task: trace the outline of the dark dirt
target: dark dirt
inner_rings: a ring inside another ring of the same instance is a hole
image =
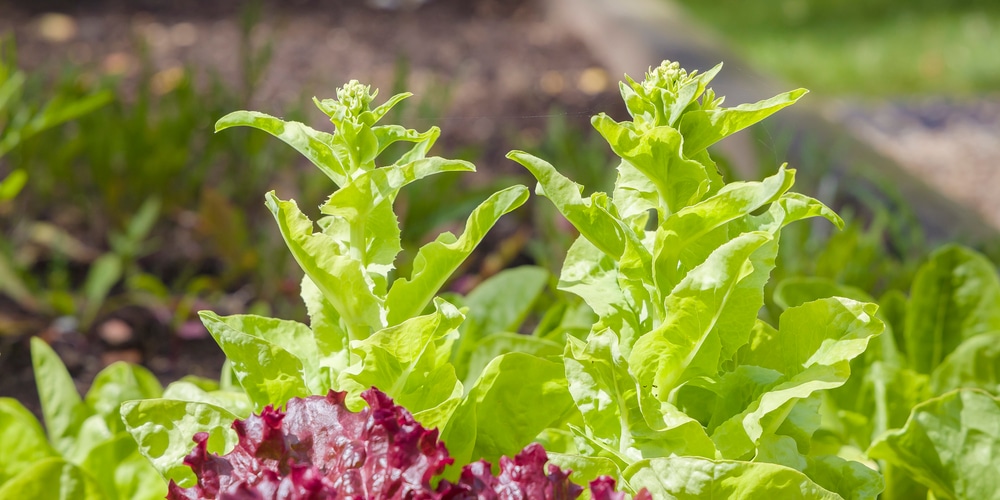
[[[514,167],[502,155],[514,147],[528,149],[540,139],[553,112],[583,126],[596,111],[624,115],[614,81],[577,38],[548,22],[541,0],[435,0],[413,9],[378,10],[358,1],[272,1],[261,4],[260,17],[249,34],[255,50],[270,45],[273,56],[246,107],[280,115],[290,106],[311,107],[308,96],[333,97],[335,88],[352,78],[372,83],[386,98],[401,75],[406,77],[405,88],[416,94],[411,120],[406,125],[421,129],[436,124],[442,128],[440,155],[461,144],[480,150],[479,172],[508,171]],[[242,77],[240,16],[249,12],[235,2],[129,0],[77,2],[62,0],[36,0],[32,2],[0,2],[0,34],[13,32],[17,41],[20,65],[26,70],[55,73],[68,62],[94,74],[114,74],[123,76],[122,92],[127,94],[129,80],[139,73],[146,57],[156,72],[153,91],[169,92],[182,67],[189,67],[206,80],[212,74],[238,89]],[[224,358],[210,337],[189,322],[176,329],[157,309],[131,306],[106,315],[92,331],[81,332],[69,319],[29,318],[33,333],[46,340],[61,354],[82,392],[101,368],[118,359],[141,362],[167,383],[189,373],[216,378]],[[29,335],[0,339],[0,396],[16,398],[38,414],[39,407],[30,364]],[[0,311],[12,309],[11,303],[0,303]]]
[[[544,130],[549,112],[568,113],[583,120],[598,110],[623,110],[614,85],[618,75],[609,76],[580,41],[547,19],[541,0],[434,0],[414,9],[380,10],[356,1],[269,2],[261,6],[258,23],[250,31],[251,46],[260,50],[269,44],[273,57],[247,106],[281,116],[291,106],[311,108],[308,97],[332,97],[336,88],[351,78],[373,84],[387,97],[402,74],[406,89],[416,94],[412,101],[426,109],[410,126],[421,128],[435,124],[443,128],[442,145],[482,145],[491,164],[502,159],[501,143],[511,134],[537,140]],[[157,81],[167,90],[181,66],[189,65],[206,75],[217,74],[237,89],[245,72],[241,65],[241,17],[247,13],[229,2],[107,2],[82,2],[65,12],[71,16],[70,39],[59,42],[61,18],[41,14],[43,7],[29,12],[0,5],[0,32],[13,28],[24,68],[54,71],[65,61],[97,68],[102,72],[134,76],[142,67],[138,47],[145,45],[147,56],[159,72]],[[40,4],[56,5],[67,2],[48,1]]]

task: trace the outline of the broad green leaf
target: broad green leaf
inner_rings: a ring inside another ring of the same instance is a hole
[[[845,500],[864,500],[876,498],[883,490],[885,485],[882,477],[878,472],[858,462],[844,459],[831,455],[815,457],[808,457],[808,464],[804,471],[809,478],[827,490],[837,493]]]
[[[477,400],[467,393],[461,400],[459,405],[453,410],[446,424],[440,427],[440,440],[446,444],[451,457],[455,458],[457,463],[469,463],[474,460],[473,455],[478,430]],[[453,464],[444,472],[445,478],[454,481],[458,479],[461,467]]]
[[[223,318],[209,311],[203,311],[198,314],[208,330],[231,362],[234,373],[253,403],[255,411],[259,412],[268,405],[280,407],[293,397],[304,397],[312,394],[308,386],[308,376],[303,361],[287,350],[276,344],[257,336],[243,332],[234,328]],[[295,339],[296,332],[293,328],[288,334],[288,338]],[[257,323],[266,321],[262,317]],[[281,320],[270,320],[275,323]],[[308,333],[308,328],[302,326]]]
[[[936,499],[1000,499],[1000,477],[997,473],[997,459],[1000,455],[1000,400],[976,389],[961,389],[927,401],[914,407],[910,417],[903,428],[884,434],[867,450],[870,457],[884,461],[903,470],[915,480],[930,488]]]
[[[712,159],[707,149],[689,156],[693,160],[697,161],[705,166],[710,182],[709,195],[713,195],[719,191],[726,183],[722,176],[721,170],[717,163]]]
[[[590,307],[584,302],[574,297],[568,297],[564,296],[547,309],[532,333],[533,336],[562,342],[568,337],[585,338],[598,318]]]
[[[124,402],[121,408],[122,418],[129,432],[138,444],[140,453],[148,459],[164,478],[174,480],[183,488],[195,485],[195,477],[190,468],[182,463],[183,459],[194,447],[193,436],[199,432],[207,432],[211,435],[207,443],[209,452],[220,454],[228,453],[237,443],[236,433],[230,429],[237,416],[221,407],[205,403],[163,399],[149,399]]]
[[[151,500],[164,498],[167,493],[167,483],[149,460],[139,453],[136,442],[129,433],[123,432],[91,449],[81,464],[81,468],[91,476],[100,485],[107,499],[133,500]]]
[[[661,415],[643,417],[640,400],[647,391],[640,387],[629,371],[628,363],[620,351],[618,337],[608,329],[590,334],[586,343],[569,338],[563,360],[570,393],[583,417],[588,436],[601,443],[602,447],[613,451],[624,461],[629,462],[651,457],[675,455],[714,456],[716,449],[699,422],[685,416]]]
[[[95,448],[113,438],[113,434],[102,416],[97,414],[92,414],[84,420],[74,436],[74,441],[73,445],[68,452],[63,453],[63,458],[73,463],[80,464],[89,453]]]
[[[731,369],[730,361],[738,350],[747,343],[749,333],[753,328],[759,312],[764,305],[764,289],[776,264],[781,229],[788,224],[802,219],[814,217],[824,217],[836,224],[843,224],[839,217],[819,201],[793,193],[786,192],[777,200],[771,203],[767,211],[759,215],[751,215],[736,220],[729,224],[730,233],[741,233],[753,231],[767,231],[774,237],[751,254],[752,274],[739,282],[724,310],[716,327],[716,332],[722,343],[720,362],[720,369]]]
[[[56,451],[51,448],[44,431],[34,415],[19,402],[12,398],[0,398],[0,440],[3,444],[4,451],[0,455],[0,486],[37,462],[45,458],[57,456]]]
[[[668,126],[657,127],[639,132],[629,122],[619,123],[604,114],[599,114],[592,119],[592,124],[605,138],[615,153],[646,177],[647,181],[655,187],[659,200],[657,206],[662,220],[683,208],[697,202],[708,192],[710,183],[704,166],[697,162],[686,158],[682,153],[683,138],[677,130]]]
[[[866,381],[871,387],[873,408],[869,409],[867,405],[858,407],[859,411],[869,414],[872,422],[871,433],[863,439],[857,440],[860,445],[870,445],[873,439],[889,429],[897,429],[903,426],[908,418],[913,407],[923,401],[933,396],[929,388],[929,377],[911,369],[884,362],[878,361],[870,365],[866,374]]]
[[[490,349],[483,349],[483,339],[499,332],[517,332],[548,283],[550,274],[546,269],[534,266],[522,266],[517,268],[504,270],[479,284],[466,297],[463,305],[469,309],[465,312],[466,318],[459,330],[461,334],[455,348],[453,359],[459,378],[466,380],[470,377],[473,381],[478,377],[478,373],[493,356],[488,359],[480,358],[472,373],[468,372],[471,357],[474,352],[500,354],[505,351],[496,351],[492,348],[502,348],[495,342]]]
[[[321,208],[322,213],[342,219],[350,228],[350,244],[352,249],[361,251],[361,257],[365,267],[384,276],[390,271],[397,254],[401,251],[397,218],[392,209],[392,204],[401,188],[412,182],[437,173],[459,171],[475,171],[474,166],[467,162],[434,157],[421,159],[401,166],[390,166],[365,172],[335,192]]]
[[[864,352],[870,339],[882,331],[885,325],[874,316],[878,305],[871,303],[864,303],[844,298],[834,297],[817,300],[787,309],[780,317],[778,334],[758,341],[741,359],[741,363],[769,368],[790,376],[800,373],[811,366],[819,364],[831,365],[851,360]]]
[[[752,270],[749,275],[740,280],[732,291],[722,310],[711,335],[718,337],[721,349],[718,358],[719,368],[731,368],[734,355],[748,340],[760,310],[764,305],[764,288],[774,267],[778,250],[778,234],[773,234],[774,238],[766,242],[751,253],[749,259]]]
[[[184,384],[196,387],[203,392],[212,392],[222,390],[232,390],[239,385],[231,383],[227,385],[224,381],[226,369],[231,372],[231,363],[226,360],[221,371],[223,372],[220,376],[219,380],[193,375],[187,375],[176,381],[168,384],[167,389],[171,388],[177,384]]]
[[[453,397],[445,400],[437,405],[430,408],[413,413],[414,419],[427,429],[440,429],[444,427],[452,417],[455,412],[460,406],[462,402],[461,394],[461,388],[460,386]]]
[[[934,252],[927,263],[921,266],[914,279],[906,312],[905,327],[906,349],[912,368],[921,373],[929,373],[935,368],[963,341],[979,333],[1000,331],[1000,279],[993,264],[983,256],[971,250],[955,245],[948,245]]]
[[[615,331],[621,340],[623,351],[628,354],[637,334],[645,329],[636,307],[629,300],[619,285],[616,261],[602,252],[588,240],[584,238],[578,238],[571,246],[565,259],[560,275],[558,288],[581,297],[600,318],[603,325]]]
[[[784,420],[776,431],[776,435],[791,438],[794,442],[797,450],[801,453],[811,452],[814,436],[819,430],[823,422],[820,410],[824,393],[814,393],[808,397],[797,401],[791,408]],[[861,453],[858,449],[857,458],[861,458]]]
[[[926,486],[914,480],[913,476],[907,470],[897,466],[883,462],[881,469],[881,473],[885,484],[885,488],[882,494],[882,498],[889,499],[926,499],[933,498]]]
[[[583,187],[558,173],[552,165],[523,151],[511,151],[507,157],[525,166],[538,180],[536,193],[548,197],[567,220],[575,226],[582,236],[610,257],[619,261],[618,266],[624,278],[622,289],[639,296],[648,295],[642,284],[643,279],[649,283],[652,266],[651,257],[641,238],[628,223],[613,214],[614,207],[605,193],[594,193],[588,198],[582,197]]]
[[[796,89],[756,103],[739,105],[733,108],[698,110],[687,111],[681,118],[678,128],[684,139],[684,154],[691,157],[720,140],[764,119],[777,111],[794,103],[806,93],[806,89]]]
[[[0,498],[9,499],[70,500],[104,500],[105,496],[97,482],[79,467],[60,458],[52,457],[37,462],[30,468],[0,486]]]
[[[905,319],[908,300],[905,294],[901,290],[894,289],[888,291],[879,298],[878,303],[880,306],[879,313],[883,320],[891,327],[890,329],[893,335],[893,343],[896,347],[898,352],[907,352],[905,330]]]
[[[382,299],[376,296],[373,291],[375,284],[365,271],[362,261],[352,255],[332,238],[325,234],[313,231],[313,223],[299,210],[295,201],[281,201],[272,193],[267,194],[267,204],[278,222],[279,228],[292,254],[300,266],[338,312],[345,323],[352,339],[365,339],[371,332],[382,328],[386,323]]]
[[[408,92],[402,92],[392,96],[384,103],[371,110],[363,112],[359,117],[362,122],[370,126],[379,121],[394,107],[400,102],[412,96],[412,93]],[[377,89],[375,93],[377,95]]]
[[[623,459],[638,460],[643,455],[634,449],[636,439],[633,435],[633,426],[636,432],[642,432],[645,425],[639,406],[638,385],[628,370],[627,363],[620,351],[617,336],[609,330],[591,333],[586,342],[575,339],[568,339],[563,360],[569,391],[583,419],[588,435],[614,451]]]
[[[381,330],[364,340],[352,342],[352,350],[361,360],[341,374],[340,386],[348,390],[354,398],[353,406],[362,406],[358,394],[370,387],[377,387],[400,405],[415,413],[435,407],[447,400],[461,396],[462,388],[455,373],[454,366],[447,362],[450,352],[450,340],[457,336],[457,328],[465,318],[457,308],[442,299],[435,299],[436,312],[407,320],[398,325]]]
[[[543,446],[547,453],[574,454],[579,452],[578,441],[570,427],[578,427],[582,422],[578,414],[565,421],[565,425],[558,428],[551,427],[544,430],[536,436],[535,441]]]
[[[420,315],[451,275],[471,253],[489,230],[501,216],[522,205],[528,198],[527,188],[517,185],[497,192],[477,207],[468,218],[463,234],[457,238],[450,232],[441,233],[435,240],[421,247],[413,262],[413,270],[410,279],[400,278],[394,282],[385,300],[388,311],[388,325],[396,325],[409,318]]]
[[[320,355],[319,363],[322,368],[330,371],[332,385],[335,381],[335,375],[346,368],[352,362],[349,346],[349,337],[341,326],[339,314],[319,289],[308,276],[303,276],[301,284],[301,296],[306,307],[310,321],[309,327],[313,332],[313,339]]]
[[[750,275],[753,269],[749,259],[751,254],[771,238],[767,233],[755,232],[741,235],[720,247],[704,262],[689,272],[666,299],[665,309],[669,314],[658,328],[637,339],[627,360],[640,385],[652,388],[651,392],[661,401],[666,401],[671,391],[689,379],[702,375],[712,375],[716,373],[722,346],[720,339],[712,334],[729,297],[739,281]]]
[[[331,375],[322,370],[320,364],[320,353],[312,330],[304,324],[294,321],[250,315],[235,315],[220,317],[211,313],[204,313],[203,318],[207,316],[206,323],[210,322],[214,325],[218,322],[225,324],[230,330],[258,338],[276,346],[292,355],[301,363],[303,376],[307,386],[312,394],[325,394],[330,388]],[[263,368],[266,364],[258,360],[256,362]],[[237,361],[229,356],[231,362]]]
[[[732,371],[722,375],[716,383],[707,388],[715,396],[711,398],[712,406],[700,410],[708,410],[705,416],[709,417],[707,428],[708,432],[714,433],[718,426],[736,415],[740,414],[761,397],[765,393],[779,383],[782,377],[781,372],[762,367],[743,364]],[[684,408],[691,412],[691,408],[697,409],[697,398],[689,402],[685,400],[698,396],[698,391],[693,391],[689,389],[678,394],[679,402],[684,403]]]
[[[756,500],[761,498],[841,500],[839,496],[823,488],[809,479],[805,474],[794,469],[774,464],[709,459],[690,457],[672,457],[645,460],[635,463],[622,474],[633,492],[645,488],[657,499],[698,500],[708,498],[718,498]]]
[[[121,403],[127,400],[155,398],[162,396],[163,389],[156,377],[144,367],[123,362],[117,362],[110,365],[98,373],[85,397],[85,402],[88,407],[102,417],[113,435],[124,431],[119,411]]]
[[[801,471],[804,471],[808,463],[805,456],[801,453],[794,438],[785,435],[777,434],[772,434],[761,437],[756,454],[750,461],[764,463],[771,463],[788,467]]]
[[[394,163],[400,165],[424,158],[428,150],[433,146],[440,134],[440,129],[434,126],[422,133],[397,125],[373,126],[372,131],[378,143],[378,154],[382,153],[388,146],[400,141],[412,142],[415,146]]]
[[[772,204],[766,213],[748,218],[748,227],[778,229],[791,222],[808,217],[823,217],[838,226],[842,226],[844,221],[823,204],[813,199],[793,193],[785,193],[779,200]],[[792,278],[779,284],[774,294],[774,301],[783,309],[799,305],[817,299],[835,296],[843,296],[872,303],[870,296],[859,290],[841,286],[829,281],[817,278]],[[892,344],[892,335],[880,335],[877,343],[869,347],[865,357],[858,357],[852,363],[852,377],[842,386],[831,392],[830,396],[840,401],[850,400],[849,404],[842,407],[844,410],[857,408],[856,402],[863,400],[870,391],[865,391],[864,373],[869,359],[877,359],[884,354],[889,357],[896,351]],[[763,305],[762,297],[759,293],[755,296],[758,306]],[[862,446],[867,447],[868,438],[865,437]],[[774,263],[772,258],[767,272],[773,267]],[[757,315],[747,316],[746,320],[751,320]],[[766,276],[760,285],[766,284]],[[738,362],[743,362],[741,357]]]
[[[773,299],[780,308],[785,309],[795,307],[816,300],[831,297],[843,297],[864,302],[875,302],[869,294],[858,288],[837,283],[827,278],[817,277],[806,277],[796,276],[781,281],[775,289]]]
[[[714,430],[712,437],[724,458],[746,459],[765,437],[775,433],[785,421],[797,402],[810,396],[817,391],[842,386],[850,374],[850,360],[863,353],[872,337],[881,333],[884,324],[873,316],[877,306],[839,298],[832,298],[812,302],[788,310],[781,316],[778,334],[756,338],[752,350],[740,357],[743,363],[770,369],[783,374],[783,378],[764,392],[740,414],[733,416]]]
[[[653,258],[656,287],[661,290],[671,289],[683,278],[684,272],[701,263],[719,244],[706,245],[698,241],[713,233],[716,238],[723,236],[723,241],[730,239],[717,231],[724,225],[735,219],[745,216],[764,205],[776,200],[794,184],[794,171],[781,168],[776,174],[760,182],[739,182],[729,184],[712,196],[694,205],[685,208],[663,222],[657,230]]]
[[[505,353],[514,352],[529,354],[543,358],[560,355],[563,349],[563,345],[552,340],[517,333],[499,332],[484,337],[470,350],[470,355],[462,376],[464,387],[471,387],[480,376],[484,368],[495,358]],[[456,364],[459,369],[463,366]]]
[[[794,192],[785,192],[771,206],[767,214],[762,214],[759,218],[758,224],[774,226],[770,230],[775,230],[797,221],[815,217],[823,217],[840,229],[844,229],[844,220],[831,209],[821,202],[813,198]]]
[[[538,181],[536,192],[549,198],[563,216],[577,228],[580,233],[603,252],[614,258],[619,258],[624,252],[625,241],[627,237],[621,224],[609,211],[610,203],[605,193],[595,193],[588,198],[582,197],[584,187],[563,176],[548,162],[522,151],[512,151],[507,154],[508,158],[517,162],[529,170]]]
[[[628,112],[636,121],[640,121],[649,122],[655,120],[656,111],[653,105],[645,95],[642,85],[634,80],[629,75],[625,75],[625,81],[619,82],[619,89]]]
[[[44,341],[37,337],[31,337],[32,362],[46,429],[52,446],[62,455],[70,454],[76,443],[78,434],[85,420],[90,416],[91,412],[83,402],[72,379],[58,355]]]
[[[574,409],[561,363],[547,360],[523,353],[508,353],[495,358],[486,368],[442,434],[442,439],[448,446],[457,463],[468,463],[482,458],[495,464],[502,455],[515,456],[543,430],[564,420]],[[462,442],[457,439],[470,429],[476,429],[473,439]]]
[[[334,122],[337,130],[333,136],[332,149],[344,167],[349,179],[353,179],[364,173],[375,169],[374,161],[379,149],[378,140],[370,127],[362,123],[357,123],[349,119],[339,122]]]
[[[554,452],[548,451],[550,447],[546,446],[549,462],[558,466],[563,469],[572,471],[571,480],[577,484],[585,486],[592,480],[604,475],[616,478],[620,476],[621,470],[614,461],[607,458]]]
[[[191,377],[185,377],[180,380],[171,383],[164,390],[160,399],[176,400],[181,401],[203,403],[220,407],[243,419],[247,418],[253,411],[252,404],[245,392],[228,389],[220,389],[216,387],[207,387],[191,380]]]
[[[649,181],[647,177],[628,161],[621,161],[617,168],[617,176],[613,193],[613,202],[620,217],[632,224],[635,231],[644,230],[651,210],[657,209],[659,205],[659,198],[655,188]]]
[[[288,122],[263,113],[252,111],[237,111],[228,114],[217,121],[215,127],[216,132],[235,126],[249,126],[271,134],[294,148],[308,159],[340,187],[348,183],[348,175],[344,166],[332,150],[333,136],[325,132],[318,131],[299,122]]]
[[[401,249],[402,233],[396,216],[393,211],[392,200],[385,199],[373,207],[358,207],[357,212],[366,212],[365,216],[349,223],[347,219],[336,216],[321,218],[320,223],[333,222],[340,226],[340,230],[347,229],[347,237],[341,240],[351,248],[353,257],[360,259],[364,264],[364,269],[374,284],[373,291],[377,297],[385,297],[389,282],[389,274],[395,267],[394,262]],[[353,211],[352,207],[342,207],[342,210]],[[324,230],[329,234],[337,233],[336,229],[332,231]]]
[[[546,269],[535,266],[522,266],[504,270],[479,284],[466,296],[465,305],[469,308],[466,321],[462,330],[466,332],[473,327],[485,335],[495,332],[516,332],[536,301],[547,285],[550,275]]]
[[[1000,395],[1000,332],[975,335],[961,344],[932,372],[930,382],[932,392],[936,395],[940,395],[951,390],[961,388],[976,388],[984,390],[994,395]]]

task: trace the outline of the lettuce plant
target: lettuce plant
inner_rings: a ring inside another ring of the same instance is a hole
[[[305,273],[301,289],[310,324],[251,315],[222,317],[205,311],[201,318],[228,358],[236,385],[243,391],[227,400],[202,398],[161,398],[123,404],[122,417],[143,451],[166,477],[187,488],[196,479],[182,463],[196,432],[207,432],[206,450],[222,453],[238,442],[228,423],[270,406],[279,408],[292,398],[344,390],[349,409],[363,409],[362,391],[374,385],[410,411],[426,427],[439,429],[457,462],[449,477],[455,478],[459,466],[483,458],[494,461],[517,453],[547,427],[569,418],[571,403],[560,363],[540,356],[561,351],[561,344],[539,338],[529,343],[505,334],[496,338],[509,340],[480,349],[477,338],[488,336],[482,329],[515,327],[548,279],[536,269],[511,270],[503,279],[529,292],[503,301],[504,311],[476,314],[500,295],[496,292],[468,296],[469,308],[464,310],[435,295],[501,216],[524,203],[529,193],[523,185],[497,191],[472,212],[460,237],[446,232],[418,250],[409,276],[394,276],[394,261],[400,250],[400,231],[392,204],[402,187],[439,172],[474,170],[468,162],[426,156],[440,132],[435,126],[423,133],[396,125],[376,125],[394,105],[410,94],[395,95],[382,105],[371,106],[377,93],[353,80],[337,92],[337,98],[315,102],[336,127],[332,134],[256,112],[239,111],[220,119],[216,129],[248,125],[271,133],[304,154],[338,187],[320,209],[315,223],[294,203],[269,192],[265,199],[294,258]],[[380,156],[394,143],[411,144],[400,157],[389,161]],[[519,397],[512,402],[509,390],[519,386]],[[467,310],[477,321],[463,326]],[[524,376],[538,382],[524,386]]]
[[[119,406],[122,401],[145,397],[157,397],[164,391],[156,378],[142,367],[121,362],[110,365],[98,374],[85,397],[81,398],[71,377],[57,354],[40,338],[32,338],[31,354],[45,425],[45,430],[30,412],[13,398],[0,398],[0,441],[5,445],[0,457],[0,498],[72,498],[89,500],[138,499],[163,498],[167,490],[159,474],[139,452],[134,441],[125,429],[119,415]]]
[[[439,130],[418,131],[377,123],[406,93],[372,108],[375,92],[356,82],[347,83],[335,100],[315,101],[336,127],[332,134],[259,113],[240,111],[220,119],[217,129],[241,125],[265,130],[302,152],[338,186],[313,222],[296,204],[269,193],[266,201],[290,250],[306,275],[301,286],[310,324],[249,315],[223,317],[205,312],[202,320],[228,357],[235,391],[209,397],[201,392],[123,403],[123,421],[157,469],[181,489],[200,484],[183,461],[190,453],[192,436],[198,435],[194,463],[239,447],[242,439],[228,425],[254,411],[270,415],[293,400],[337,391],[350,411],[364,410],[363,391],[374,386],[408,410],[424,428],[436,428],[455,462],[443,471],[448,482],[461,481],[464,465],[514,456],[534,441],[545,444],[554,463],[573,470],[575,482],[610,476],[629,493],[673,497],[780,495],[819,498],[869,498],[882,491],[882,477],[870,467],[814,443],[822,392],[842,386],[851,374],[851,363],[883,329],[874,304],[830,297],[787,308],[775,327],[757,318],[784,225],[817,215],[841,226],[842,220],[819,201],[791,192],[795,171],[784,167],[763,181],[725,183],[706,149],[725,137],[797,101],[804,89],[728,109],[707,85],[720,68],[698,75],[666,62],[637,82],[629,78],[620,86],[632,120],[619,122],[602,113],[591,121],[621,159],[613,192],[583,196],[583,188],[540,159],[516,150],[508,155],[537,177],[538,189],[580,231],[563,264],[558,287],[581,298],[592,311],[579,315],[562,306],[530,336],[489,330],[515,328],[531,301],[517,298],[519,289],[536,290],[546,279],[530,269],[509,271],[489,288],[460,300],[438,297],[439,290],[498,218],[526,201],[527,189],[518,185],[496,193],[472,212],[461,237],[446,233],[419,249],[408,277],[393,275],[401,233],[391,204],[403,186],[437,172],[473,170],[467,162],[426,156]],[[410,149],[388,164],[380,159],[388,144],[411,142]],[[581,332],[579,318],[590,318]]]
[[[908,295],[892,290],[878,299],[888,330],[875,347],[854,362],[852,379],[843,387],[829,393],[823,403],[831,410],[824,412],[823,431],[827,443],[866,451],[867,458],[878,460],[887,482],[883,498],[910,498],[927,496],[928,489],[938,498],[988,498],[997,491],[995,476],[977,468],[980,463],[995,468],[995,461],[972,457],[989,449],[987,456],[995,456],[1000,447],[1000,432],[994,423],[1000,422],[1000,362],[1000,278],[993,263],[978,252],[956,245],[947,245],[933,252],[918,268]],[[831,295],[849,296],[861,300],[872,300],[865,292],[824,279],[799,277],[783,280],[775,291],[775,300],[784,308]]]
[[[571,395],[581,418],[565,427],[549,429],[544,438],[557,463],[594,475],[607,474],[624,479],[631,491],[644,487],[660,498],[772,494],[830,498],[868,498],[882,490],[880,474],[862,464],[813,449],[812,438],[820,423],[817,414],[821,391],[842,386],[850,374],[850,363],[884,327],[874,316],[875,305],[837,297],[816,301],[786,310],[775,327],[758,319],[764,287],[773,268],[782,226],[817,215],[841,226],[840,218],[817,200],[791,192],[795,171],[783,167],[763,181],[725,183],[707,151],[710,145],[796,101],[806,92],[800,89],[756,103],[727,108],[708,86],[720,65],[705,73],[687,73],[675,63],[664,62],[639,83],[629,78],[620,88],[632,120],[619,122],[602,113],[591,121],[621,160],[613,192],[583,196],[583,189],[543,160],[517,150],[508,154],[538,179],[537,193],[547,197],[580,233],[564,262],[558,286],[583,298],[600,317],[585,340],[568,338],[562,360]]]

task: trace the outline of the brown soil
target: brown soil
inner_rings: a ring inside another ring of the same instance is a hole
[[[551,113],[563,114],[581,126],[598,110],[624,115],[614,82],[578,39],[547,21],[541,0],[434,0],[414,9],[378,10],[358,1],[277,2],[265,2],[250,38],[255,49],[270,45],[274,55],[246,107],[281,116],[289,106],[310,107],[306,96],[333,97],[334,89],[350,78],[372,83],[386,98],[401,75],[406,75],[405,89],[416,93],[411,119],[403,124],[421,129],[441,125],[443,150],[469,144],[482,152],[478,166],[481,174],[514,168],[501,156],[512,147],[528,149],[541,138]],[[217,75],[237,89],[242,77],[240,11],[235,2],[161,2],[152,0],[75,2],[46,0],[33,2],[0,3],[0,33],[15,33],[21,66],[28,71],[56,72],[68,62],[96,73],[124,75],[126,83],[142,69],[144,49],[154,69],[154,91],[169,92],[181,67],[192,67],[200,76]],[[80,389],[85,391],[96,372],[117,358],[144,363],[166,383],[189,373],[216,378],[224,358],[212,340],[196,328],[171,330],[168,319],[150,309],[132,307],[120,310],[101,320],[93,331],[80,333],[70,320],[39,320],[32,331],[49,342],[63,357]],[[38,405],[31,368],[28,336],[0,339],[0,396],[15,397],[37,413]],[[320,123],[323,116],[317,112],[310,115]]]
[[[581,42],[554,23],[548,22],[542,0],[434,0],[414,9],[377,10],[357,1],[265,3],[250,37],[255,50],[270,45],[273,56],[247,107],[281,116],[291,106],[308,106],[308,97],[334,97],[334,90],[351,78],[374,85],[387,98],[400,76],[405,75],[405,89],[414,93],[413,102],[426,103],[424,114],[408,125],[419,128],[440,125],[444,144],[483,145],[494,161],[505,137],[514,132],[529,140],[540,138],[553,107],[584,120],[593,112],[623,110],[614,85],[619,75],[609,76]],[[96,68],[103,72],[135,76],[142,68],[138,47],[145,45],[148,57],[158,72],[158,84],[166,92],[182,66],[192,66],[204,74],[219,74],[236,89],[242,84],[240,15],[246,14],[227,2],[142,2],[83,2],[68,10],[70,23],[59,17],[0,5],[0,32],[14,30],[23,67],[55,71],[67,61]]]

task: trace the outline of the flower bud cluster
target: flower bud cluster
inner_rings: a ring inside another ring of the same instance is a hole
[[[377,90],[372,94],[370,85],[361,84],[358,80],[351,80],[341,88],[336,90],[337,99],[345,109],[349,117],[356,118],[369,109],[369,105],[373,101],[379,91]]]

